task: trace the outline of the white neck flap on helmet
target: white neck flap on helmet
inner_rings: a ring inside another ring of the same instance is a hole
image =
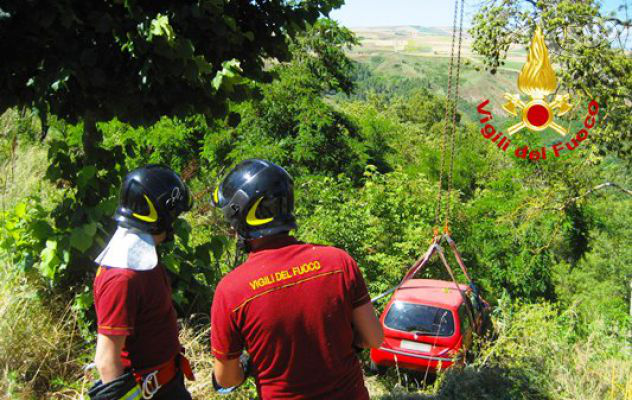
[[[104,249],[95,260],[96,263],[102,266],[140,271],[145,271],[150,270],[156,267],[158,263],[158,258],[154,240],[151,234],[128,228],[118,227],[112,238]]]

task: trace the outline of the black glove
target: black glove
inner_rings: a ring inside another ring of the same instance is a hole
[[[136,381],[132,373],[127,372],[109,383],[103,384],[100,380],[95,383],[88,392],[88,394],[91,400],[107,400],[130,399],[142,399],[141,387]]]
[[[212,382],[214,390],[218,393],[224,395],[232,393],[235,389],[239,387],[241,384],[227,388],[222,387],[216,380],[213,371],[212,376]],[[240,361],[240,365],[243,371],[244,375],[244,381],[246,380],[249,374],[250,370],[250,356],[246,353],[242,353],[239,359]]]

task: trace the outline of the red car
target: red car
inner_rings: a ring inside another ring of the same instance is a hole
[[[371,348],[370,355],[372,369],[382,373],[387,367],[396,365],[400,368],[416,371],[435,373],[440,370],[448,368],[455,364],[464,362],[464,355],[471,345],[474,328],[468,313],[467,301],[473,313],[476,326],[483,327],[484,312],[490,307],[480,297],[476,297],[473,305],[469,298],[472,293],[469,286],[461,284],[460,288],[465,296],[458,292],[453,282],[424,279],[410,279],[395,291],[380,318],[384,331],[384,342],[380,348]]]

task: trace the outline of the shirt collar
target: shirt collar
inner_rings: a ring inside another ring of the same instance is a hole
[[[290,245],[302,243],[293,237],[287,234],[279,234],[281,235],[276,235],[265,238],[265,240],[257,249],[250,252],[250,254],[256,254],[266,250],[276,249],[284,247]]]

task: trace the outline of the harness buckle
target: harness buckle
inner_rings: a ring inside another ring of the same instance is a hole
[[[162,386],[159,383],[157,375],[159,371],[157,370],[152,372],[143,378],[142,387],[142,395],[143,399],[148,400],[152,398],[159,391]]]

